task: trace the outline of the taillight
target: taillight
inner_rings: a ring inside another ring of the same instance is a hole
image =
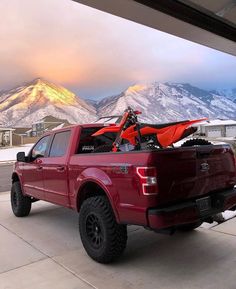
[[[137,167],[136,170],[136,172],[139,177],[142,187],[142,193],[145,195],[154,195],[158,193],[157,178],[157,172],[155,167]]]

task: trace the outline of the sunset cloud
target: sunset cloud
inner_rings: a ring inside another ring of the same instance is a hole
[[[0,5],[1,24],[0,29],[0,66],[1,70],[0,89],[6,89],[37,77],[41,77],[66,86],[82,96],[94,98],[117,93],[129,85],[140,82],[159,81],[170,81],[189,82],[198,86],[208,88],[236,87],[236,58],[190,42],[99,11],[79,4],[69,0],[43,0],[39,1],[25,0],[1,0]]]

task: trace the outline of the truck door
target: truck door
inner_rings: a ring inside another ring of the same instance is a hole
[[[49,135],[41,138],[32,149],[30,153],[29,154],[29,159],[30,161],[24,164],[23,175],[23,188],[25,193],[39,199],[44,199],[44,194],[43,173],[43,160],[46,154],[47,149],[49,144],[50,137]]]
[[[45,199],[51,202],[65,206],[69,206],[68,187],[68,168],[67,164],[68,154],[68,147],[70,142],[71,130],[67,130],[65,131],[59,132],[54,135],[48,156],[44,159],[43,172]]]

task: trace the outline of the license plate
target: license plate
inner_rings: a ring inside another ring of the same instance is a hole
[[[196,200],[196,203],[198,208],[201,213],[204,213],[210,210],[211,208],[211,199],[210,197],[206,197],[204,198],[203,198]]]

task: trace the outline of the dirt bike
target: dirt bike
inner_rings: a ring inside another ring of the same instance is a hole
[[[114,151],[112,152],[123,151],[138,150],[151,149],[166,148],[197,131],[197,127],[191,127],[191,125],[201,122],[207,119],[207,118],[198,119],[194,120],[188,120],[176,122],[159,124],[152,124],[142,123],[138,121],[138,116],[142,113],[139,111],[135,111],[129,106],[124,112],[120,122],[117,124],[111,124],[110,126],[104,127],[92,135],[94,137],[108,133],[116,133],[116,136],[112,146],[108,145],[104,145],[97,148],[95,152],[101,152]],[[191,142],[187,141],[187,146],[195,145],[199,143],[203,145],[211,144],[207,141],[202,139],[198,139],[197,142]]]

